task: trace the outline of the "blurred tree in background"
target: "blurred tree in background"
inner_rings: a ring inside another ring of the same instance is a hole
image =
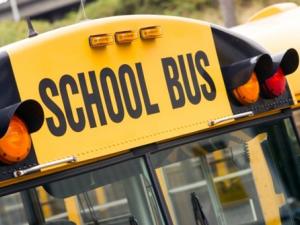
[[[117,15],[138,14],[157,14],[181,16],[203,20],[222,25],[231,26],[235,24],[244,22],[252,15],[261,9],[271,4],[280,2],[280,0],[95,0],[85,6],[85,13],[89,19],[93,19],[98,18]],[[27,27],[24,21],[19,22],[7,21],[0,21],[0,46],[22,39],[27,37]],[[81,9],[78,9],[77,11],[69,13],[62,19],[53,22],[37,20],[33,21],[34,26],[37,31],[41,33],[60,27],[75,23],[84,19]],[[300,4],[300,0],[294,0],[290,1]],[[234,18],[236,14],[238,18]]]
[[[222,14],[224,22],[224,25],[227,27],[231,27],[236,25],[237,23],[236,15],[235,10],[234,0],[219,0],[219,4],[220,10]]]

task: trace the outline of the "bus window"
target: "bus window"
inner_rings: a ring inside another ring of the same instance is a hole
[[[39,188],[21,192],[5,196],[0,198],[0,225],[20,224],[24,225],[31,224],[30,217],[28,222],[27,216],[32,217],[34,216],[39,225],[44,219],[52,221],[55,218],[63,219],[67,219],[67,216],[65,212],[65,208],[62,200],[53,198],[46,193],[40,186]],[[41,202],[35,202],[33,205],[32,202],[39,198]],[[41,220],[40,216],[42,212],[44,216]],[[29,204],[35,208],[28,207]]]
[[[181,145],[153,154],[152,159],[168,207],[175,225],[197,225],[210,224],[227,225],[258,224],[293,224],[293,215],[298,208],[292,208],[297,201],[293,193],[292,188],[300,188],[297,182],[299,176],[294,172],[294,176],[286,176],[295,164],[291,161],[286,161],[282,157],[293,153],[293,148],[299,148],[298,144],[293,142],[294,133],[290,134],[291,121],[286,119],[278,122],[269,123],[220,135],[215,137],[187,144]]]
[[[293,113],[293,115],[297,129],[299,136],[300,134],[300,110],[298,109],[299,110],[295,110]]]
[[[148,174],[143,160],[139,159],[135,159],[108,167],[66,179],[46,184],[41,187],[29,190],[36,193],[37,198],[30,198],[30,201],[18,199],[18,204],[13,203],[13,208],[17,205],[22,213],[18,214],[14,213],[8,214],[8,209],[5,211],[0,210],[0,224],[11,225],[35,224],[52,225],[75,225],[93,225],[97,224],[106,225],[129,225],[134,224],[132,221],[145,225],[164,225]],[[42,218],[32,214],[25,213],[22,208],[40,208],[42,212]],[[1,198],[6,208],[10,205],[6,202],[7,197]],[[2,218],[6,219],[2,224]],[[43,218],[45,222],[40,223]]]
[[[18,193],[14,194],[13,194],[5,196],[0,198],[0,225],[13,224],[23,224],[26,220],[26,218],[24,208],[22,202],[21,195]]]

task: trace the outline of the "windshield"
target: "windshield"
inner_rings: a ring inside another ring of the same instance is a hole
[[[297,162],[299,155],[299,147],[289,119],[286,120],[268,123],[224,134],[211,138],[182,145],[167,149],[153,155],[152,159],[156,168],[156,173],[164,190],[164,195],[173,220],[176,225],[231,225],[254,224],[293,224],[295,213],[300,209],[295,206],[299,203],[295,198],[299,186],[298,177]]]
[[[0,197],[0,225],[138,225],[197,225],[272,225],[299,224],[300,213],[299,194],[299,171],[300,147],[290,119],[281,119],[218,135],[209,138],[196,140],[192,142],[187,141],[183,145],[176,141],[156,145],[153,151],[140,152],[138,157],[65,179],[45,184],[41,186],[6,196]],[[167,211],[169,216],[164,216]]]
[[[11,195],[0,198],[0,225],[65,225],[79,225],[83,224],[88,225],[135,225],[139,224],[152,225],[164,225],[148,174],[144,163],[142,159],[135,159],[70,178],[46,184],[42,186]]]

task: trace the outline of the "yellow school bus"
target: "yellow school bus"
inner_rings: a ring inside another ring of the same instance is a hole
[[[122,16],[86,21],[39,35],[31,29],[30,37],[19,42],[0,48],[0,225],[221,225],[273,225],[300,224],[300,138],[298,129],[300,82],[299,55],[300,45],[299,6],[285,7],[277,5],[254,16],[250,22],[230,30],[202,21],[177,17],[144,15]]]

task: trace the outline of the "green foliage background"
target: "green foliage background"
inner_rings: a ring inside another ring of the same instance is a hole
[[[182,16],[204,20],[222,25],[222,17],[218,7],[218,0],[96,0],[91,3],[87,4],[85,8],[85,13],[89,19],[93,19],[98,18],[116,15],[139,14],[158,14]],[[24,21],[17,22],[11,21],[0,21],[0,46],[1,46],[27,37],[27,27]],[[269,5],[280,2],[279,0],[235,0],[237,17],[239,22],[244,22],[252,15],[259,10]],[[79,8],[78,10],[67,14],[63,19],[50,23],[50,22],[39,20],[33,22],[35,29],[40,33],[48,31],[60,27],[76,23],[83,19],[83,13]],[[300,4],[300,0],[294,0],[290,2],[294,2]]]

